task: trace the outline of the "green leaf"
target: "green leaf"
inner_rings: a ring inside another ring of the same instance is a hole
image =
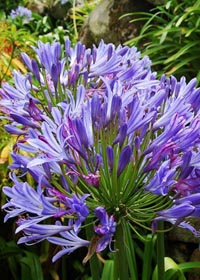
[[[8,258],[8,257],[20,254],[22,254],[23,251],[18,247],[14,241],[7,242],[2,238],[0,238],[0,260],[3,259]]]
[[[200,268],[200,262],[185,262],[187,263],[183,263],[179,264],[179,266],[180,270],[185,272],[188,271],[189,271],[195,268]]]
[[[114,261],[112,260],[107,260],[104,265],[102,275],[101,280],[105,280],[112,279],[111,275],[112,276],[114,272]]]
[[[5,20],[6,19],[6,15],[4,11],[2,10],[0,10],[0,20]]]
[[[42,16],[37,13],[32,12],[32,18],[36,19],[37,20],[42,20]]]
[[[169,257],[165,257],[165,271],[167,271],[169,269],[179,269],[178,265],[173,259]]]
[[[27,263],[23,261],[20,262],[21,270],[21,280],[25,280],[29,279],[30,280],[34,280],[34,278],[32,278],[32,276],[30,272],[30,268],[28,264],[27,266]]]
[[[18,247],[14,246],[12,247],[6,247],[2,250],[0,252],[0,260],[3,259],[7,258],[14,255],[21,254],[22,252]]]
[[[166,74],[169,75],[170,75],[176,72],[180,69],[182,69],[183,72],[183,66],[185,66],[192,61],[193,61],[199,58],[199,55],[198,54],[194,56],[190,56],[183,59],[178,63],[174,64],[173,62],[171,66],[170,65],[166,65],[165,70],[166,68]],[[186,72],[188,72],[188,69],[186,69]]]
[[[12,275],[14,280],[21,280],[20,277],[21,279],[20,274],[20,267],[18,261],[21,256],[21,255],[16,256],[18,257],[14,256],[8,258],[9,269]]]
[[[180,26],[182,22],[186,19],[188,14],[186,13],[185,13],[177,20],[179,21],[177,21],[175,26],[178,27]]]
[[[165,267],[165,280],[174,280],[172,279],[181,280],[186,280],[184,275],[178,264],[171,258],[169,257],[165,257],[164,261]],[[152,280],[159,280],[161,279],[158,279],[158,275],[157,271],[158,271],[157,265],[154,270]],[[176,278],[173,278],[174,277]]]
[[[169,9],[172,3],[170,2],[172,1],[167,1],[166,6],[165,6],[167,10]]]
[[[26,256],[21,258],[20,263],[22,270],[22,280],[28,280],[26,279],[33,280],[43,280],[43,276],[42,269],[39,259],[39,257],[35,254],[31,252],[25,251],[26,255]]]
[[[195,42],[191,42],[182,47],[179,51],[175,53],[163,62],[165,63],[163,64],[166,64],[172,61],[179,59],[180,57],[181,56],[186,53],[187,53],[187,51],[196,45],[197,45],[197,44],[196,40]]]
[[[186,280],[186,279],[183,273],[179,270],[173,268],[168,270],[167,270],[165,274],[165,280]]]

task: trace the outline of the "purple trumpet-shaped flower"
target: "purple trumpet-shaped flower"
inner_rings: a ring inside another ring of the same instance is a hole
[[[174,200],[174,203],[178,205],[184,203],[188,203],[193,205],[197,205],[200,204],[200,193],[195,193],[190,195],[189,195],[185,197],[179,198]]]
[[[193,175],[193,176],[187,178],[181,179],[173,186],[173,190],[180,195],[183,195],[181,196],[186,197],[191,194],[195,192],[195,193],[200,191],[200,176],[194,176],[195,172],[194,170]]]
[[[76,232],[77,232],[82,224],[88,216],[89,214],[89,209],[87,205],[86,204],[85,199],[90,195],[86,194],[81,197],[79,197],[75,195],[72,196],[72,198],[67,198],[66,200],[66,204],[70,209],[68,210],[68,214],[74,214],[77,216],[77,220],[75,217],[74,230]]]
[[[50,189],[45,196],[40,186],[35,190],[27,183],[18,182],[16,178],[14,177],[15,184],[12,188],[8,187],[4,187],[3,192],[11,199],[3,207],[8,213],[5,217],[5,221],[10,218],[29,213],[29,219],[23,219],[18,222],[18,227],[16,232],[22,231],[29,234],[34,233],[34,230],[37,230],[38,223],[42,221],[51,217],[55,218],[59,218],[68,215],[75,215],[73,227],[76,233],[80,227],[89,214],[89,210],[87,204],[86,206],[85,200],[89,195],[85,195],[81,197],[73,196],[72,198],[68,198],[63,194],[56,191]],[[40,230],[36,238],[35,234],[32,240],[31,237],[24,238],[25,242],[33,240],[40,239]],[[45,228],[42,225],[38,227]],[[41,237],[42,239],[45,237]]]
[[[37,128],[38,128],[38,123],[28,119],[27,118],[17,114],[10,114],[10,116],[15,122],[24,126],[24,127]]]
[[[24,243],[29,244],[34,244],[42,241],[48,238],[53,235],[55,235],[59,233],[67,231],[72,229],[72,226],[54,225],[42,224],[38,224],[30,223],[26,220],[21,218],[17,221],[18,227],[19,225],[18,229],[23,227],[24,228],[26,228],[23,231],[25,235],[18,240],[18,244]],[[29,224],[29,226],[24,227],[24,222],[25,224]]]
[[[15,185],[12,187],[3,187],[3,191],[10,200],[5,204],[3,205],[3,209],[5,209],[8,213],[5,217],[5,221],[9,219],[10,218],[15,217],[26,212],[32,213],[33,214],[40,215],[42,211],[42,202],[40,197],[42,192],[40,188],[36,191],[27,183],[18,182],[16,178],[14,178]]]
[[[60,44],[58,42],[54,42],[51,46],[50,43],[42,43],[40,40],[38,43],[38,48],[34,47],[33,48],[37,54],[43,66],[46,70],[48,74],[51,74],[53,65],[58,66],[59,62],[60,62],[61,48]]]
[[[29,100],[29,102],[26,107],[26,110],[32,119],[36,121],[41,121],[43,120],[42,116],[43,112],[42,113],[41,109],[39,109],[31,97]]]
[[[6,82],[2,84],[1,96],[4,97],[0,99],[1,110],[2,110],[7,113],[21,114],[25,116],[29,115],[28,114],[24,109],[25,104],[28,102],[31,97],[35,100],[37,99],[33,97],[32,97],[30,93],[31,89],[30,75],[23,76],[20,72],[14,70],[13,74],[14,76],[15,86],[12,86]]]
[[[12,125],[8,125],[10,124],[4,126],[4,127],[7,132],[12,135],[12,134],[17,135],[24,135],[25,133],[25,131],[16,127]]]
[[[103,41],[101,41],[98,47],[98,49],[93,48],[93,54],[92,52],[93,58],[93,62],[90,66],[90,72],[89,77],[100,76],[111,74],[115,74],[115,73],[119,72],[120,68],[119,64],[120,66],[121,57],[114,52],[112,56],[110,56],[110,53],[112,47],[114,50],[114,46],[110,44],[106,45],[105,45]]]
[[[111,146],[107,146],[106,150],[108,162],[111,172],[112,171],[114,162],[114,152],[112,147]]]
[[[51,188],[52,186],[49,182],[49,178],[50,178],[46,172],[45,168],[41,166],[37,166],[30,168],[27,167],[28,164],[31,159],[30,157],[21,155],[17,153],[12,152],[11,154],[12,158],[12,162],[9,166],[10,171],[11,170],[15,170],[18,169],[21,175],[20,176],[22,177],[27,175],[27,173],[28,171],[33,178],[38,184],[41,183],[41,184],[47,186],[45,187]],[[19,142],[18,146],[22,148],[23,147],[23,143],[22,146]],[[32,152],[35,152],[35,150],[29,150],[30,154]],[[27,149],[27,147],[24,148]]]
[[[89,245],[89,241],[83,239],[79,237],[77,232],[72,229],[73,230],[60,231],[60,233],[59,233],[61,237],[48,237],[47,239],[49,242],[62,247],[62,250],[60,251],[55,255],[54,256],[52,260],[54,262],[63,256],[71,253],[79,248],[84,247]],[[58,222],[57,221],[56,226],[60,226],[61,224],[62,223]]]
[[[123,145],[125,138],[126,140],[127,134],[127,124],[125,124],[127,123],[123,124],[120,126],[118,134],[113,143],[114,144],[119,143],[120,147]]]
[[[39,68],[37,62],[34,60],[31,61],[32,71],[33,73],[36,78],[40,83],[41,81],[41,80]]]
[[[167,195],[169,191],[176,182],[174,178],[175,172],[176,172],[176,168],[170,168],[170,161],[168,160],[169,161],[164,161],[159,168],[155,173],[153,177],[150,181],[145,188],[146,191],[150,191],[153,193],[165,196],[166,195]]]
[[[137,98],[133,98],[132,104],[132,109],[130,112],[130,116],[127,122],[127,134],[130,134],[137,130],[139,128],[143,126],[147,125],[152,121],[155,116],[156,112],[154,110],[146,113],[145,110],[146,109],[145,107],[141,105],[140,100]]]
[[[80,141],[84,147],[85,146],[87,149],[89,145],[89,143],[86,130],[84,125],[81,119],[76,119],[74,122],[75,129],[76,129],[78,135],[78,132],[81,132],[79,136],[80,137]]]
[[[8,213],[5,217],[5,222],[10,218],[14,217],[28,213],[33,217],[30,223],[37,223],[50,217],[59,217],[64,215],[68,212],[59,206],[59,207],[53,205],[47,196],[45,196],[39,184],[36,190],[30,186],[27,182],[19,182],[15,176],[13,176],[13,182],[15,183],[13,187],[3,187],[3,191],[10,200],[5,204],[1,207]],[[22,230],[23,228],[19,229]],[[22,224],[25,225],[25,223]]]
[[[86,91],[83,85],[79,85],[76,92],[76,100],[74,97],[71,91],[70,90],[66,90],[66,93],[69,100],[69,102],[66,101],[66,100],[58,104],[65,112],[65,115],[71,119],[74,119],[81,116],[82,114],[83,104],[85,104],[86,92]]]
[[[34,75],[35,78],[40,82],[41,82],[41,78],[42,78],[38,64],[35,60],[30,58],[26,53],[22,52],[21,55],[23,61],[28,68]]]
[[[155,219],[154,224],[154,226],[156,226],[156,222],[160,220],[168,221],[169,222],[180,227],[185,228],[191,231],[195,236],[199,236],[200,232],[198,229],[198,231],[187,221],[188,217],[189,219],[194,218],[198,218],[200,214],[200,197],[199,193],[193,193],[195,194],[188,195],[184,197],[180,198],[174,199],[174,204],[171,208],[164,210],[159,211],[158,214],[159,216]]]
[[[95,209],[95,216],[99,219],[100,223],[99,225],[94,227],[95,233],[100,236],[100,238],[97,245],[96,251],[97,253],[103,251],[109,244],[109,248],[110,248],[113,236],[116,230],[116,223],[113,215],[112,215],[109,217],[106,211],[103,207],[100,206]]]
[[[199,236],[199,232],[188,222],[185,221],[186,218],[194,217],[195,210],[195,206],[191,205],[191,204],[187,202],[179,205],[175,205],[170,208],[166,210],[159,211],[158,213],[159,217],[155,218],[155,219],[152,226],[154,230],[155,230],[157,226],[157,222],[161,220],[166,221],[174,225],[176,225],[182,228],[184,228],[190,230],[195,236]],[[198,213],[199,215],[199,210]]]
[[[194,212],[195,208],[194,206],[189,203],[185,202],[187,203],[183,203],[177,206],[173,206],[172,208],[165,210],[163,210],[157,213],[160,215],[159,220],[162,217],[168,219],[172,218],[175,219],[180,219],[180,220],[185,217],[189,216]]]
[[[119,162],[118,163],[117,176],[121,176],[120,175],[126,167],[130,161],[131,159],[132,154],[132,150],[130,146],[128,144],[127,146],[123,148],[120,154]]]
[[[101,105],[102,107],[101,103],[102,103],[100,96],[95,92],[94,93],[91,100],[91,112],[92,120],[95,126],[98,127],[99,127],[100,117],[101,119]]]
[[[84,179],[85,182],[90,186],[98,187],[99,185],[99,176],[100,178],[99,174],[94,174],[90,173],[87,175],[85,175],[75,171],[70,171],[72,172],[68,172],[68,176],[70,174],[71,176],[71,174],[75,175],[80,178],[83,179]]]
[[[63,137],[62,132],[62,126],[59,127],[55,129],[54,127],[50,127],[46,122],[43,122],[41,127],[42,133],[42,135],[38,135],[37,138],[34,136],[33,138],[29,138],[27,141],[30,146],[43,152],[43,157],[39,156],[35,158],[28,163],[28,168],[45,163],[58,162],[66,162],[73,163],[74,161],[71,157],[67,150],[66,145],[66,141],[67,139]]]

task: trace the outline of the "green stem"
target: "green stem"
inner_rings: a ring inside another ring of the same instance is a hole
[[[92,280],[100,280],[101,276],[101,267],[100,262],[97,257],[95,253],[90,259],[89,261],[90,269]],[[87,227],[86,228],[86,234],[87,240],[91,240],[93,236],[94,232],[93,230],[93,226],[92,225]]]
[[[165,269],[164,265],[165,251],[164,236],[164,232],[162,232],[163,228],[163,223],[161,220],[158,224],[158,230],[161,231],[157,233],[157,260],[158,274],[158,278],[156,279],[163,280],[165,279]]]
[[[142,276],[142,280],[149,280],[151,279],[152,271],[152,262],[154,247],[155,243],[155,239],[156,235],[152,236],[152,234],[148,234],[146,237],[146,241],[147,240],[144,244],[144,256],[143,265]]]
[[[76,0],[73,0],[73,22],[74,32],[74,36],[77,41],[78,37],[78,34],[76,20],[76,15],[75,11],[76,5]]]
[[[126,245],[126,243],[124,239],[124,230],[123,225],[121,222],[117,227],[116,233],[115,238],[116,236],[116,244],[115,263],[114,276],[114,280],[128,280],[129,278],[128,266],[126,250],[127,250]]]
[[[131,228],[129,223],[125,223],[124,225],[125,229],[125,237],[127,248],[126,252],[128,264],[130,276],[129,280],[137,280],[138,278],[137,264],[135,252],[135,247],[134,240],[132,234]]]
[[[90,259],[89,263],[90,265],[91,277],[92,275],[92,280],[100,280],[101,276],[101,272],[100,268],[99,261],[96,255],[95,255]]]

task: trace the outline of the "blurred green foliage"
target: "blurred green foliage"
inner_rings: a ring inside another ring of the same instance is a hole
[[[4,20],[0,19],[0,38],[1,42],[0,49],[0,86],[2,82],[7,81],[11,78],[13,69],[19,70],[24,73],[26,73],[26,69],[24,65],[22,63],[20,55],[22,51],[28,52],[30,54],[31,50],[30,45],[33,45],[36,39],[36,37],[25,29],[17,29],[16,25],[12,24],[4,19]]]
[[[133,20],[129,23],[133,25],[135,21],[143,21],[143,26],[138,36],[125,43],[131,46],[136,45],[141,50],[143,55],[148,55],[153,63],[153,68],[158,71],[159,74],[165,73],[168,75],[172,74],[178,77],[184,75],[188,80],[196,76],[200,81],[200,58],[199,54],[200,40],[199,33],[200,35],[200,0],[181,0],[183,1],[175,0],[165,0],[163,5],[159,5],[149,13],[143,13],[141,12],[128,14],[133,16]]]
[[[17,280],[28,280],[26,279],[33,280],[43,280],[43,274],[41,264],[39,258],[35,253],[28,251],[24,250],[16,245],[17,244],[13,241],[6,242],[3,238],[0,237],[0,265],[1,271],[4,271],[3,276],[4,274],[4,280],[12,280],[10,279]]]
[[[10,12],[12,9],[16,9],[21,2],[22,4],[22,1],[20,0],[10,1],[12,0],[3,0],[5,1],[0,1],[0,10],[4,11],[6,14]]]

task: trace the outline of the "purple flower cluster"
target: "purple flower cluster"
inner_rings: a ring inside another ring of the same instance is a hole
[[[23,19],[23,23],[27,23],[31,20],[32,16],[32,12],[31,10],[27,8],[22,6],[18,6],[16,10],[12,10],[10,14],[10,17],[13,19],[17,18],[21,18]]]
[[[199,194],[200,178],[200,89],[196,87],[196,78],[187,83],[184,77],[177,81],[175,77],[156,78],[156,73],[151,71],[151,63],[148,57],[142,57],[135,47],[120,46],[116,47],[112,44],[106,44],[102,41],[91,49],[87,49],[79,41],[73,49],[67,38],[64,48],[64,56],[60,44],[56,42],[52,44],[39,42],[37,47],[33,47],[36,53],[35,60],[22,52],[22,58],[29,71],[26,76],[14,70],[14,85],[4,82],[0,91],[1,96],[0,105],[7,122],[5,129],[10,133],[18,136],[12,152],[12,163],[9,167],[11,172],[12,187],[7,186],[2,189],[9,201],[2,207],[7,213],[4,220],[18,216],[16,232],[23,232],[24,236],[19,239],[19,243],[35,243],[45,239],[54,244],[60,245],[63,249],[52,259],[54,260],[83,246],[89,246],[91,241],[82,239],[80,235],[86,226],[91,226],[92,220],[94,236],[98,236],[95,248],[97,254],[110,246],[122,218],[130,225],[135,224],[143,226],[146,222],[155,224],[157,220],[165,220],[171,223],[191,230],[196,236],[200,232],[187,222],[194,217],[199,217],[200,198]],[[27,183],[27,173],[34,179],[34,186]]]

